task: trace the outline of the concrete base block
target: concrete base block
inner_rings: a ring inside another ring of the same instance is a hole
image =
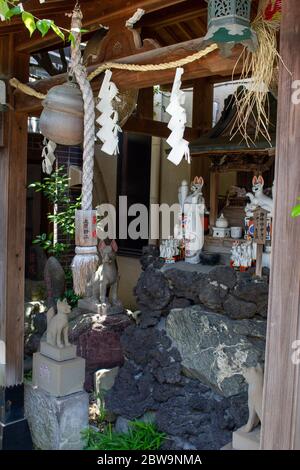
[[[228,450],[232,451],[230,450],[234,450],[232,446],[232,443],[231,442],[229,443],[220,449],[220,450],[224,451]]]
[[[259,426],[249,433],[245,432],[244,427],[242,427],[233,433],[233,435],[232,446],[234,450],[259,450],[260,446],[260,426]]]
[[[83,446],[83,442],[81,432],[88,427],[89,399],[87,393],[83,391],[70,395],[66,397],[58,398],[52,396],[43,390],[30,384],[25,385],[25,414],[28,421],[34,445],[39,449],[44,450],[82,450]]]
[[[76,357],[76,353],[77,349],[75,345],[72,345],[67,347],[61,348],[55,347],[45,341],[41,341],[40,346],[40,353],[49,358],[59,362],[77,358]]]
[[[35,353],[33,356],[33,372],[32,381],[34,385],[46,391],[51,395],[58,397],[66,396],[83,390],[83,386],[85,378],[85,360],[79,357],[67,361],[59,362],[49,358],[39,353]]]

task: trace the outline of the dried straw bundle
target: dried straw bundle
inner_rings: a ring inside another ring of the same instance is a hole
[[[278,82],[278,66],[281,58],[277,50],[277,35],[280,28],[281,10],[281,1],[275,0],[261,0],[259,6],[257,15],[252,24],[252,28],[256,32],[258,41],[258,47],[255,52],[251,52],[246,48],[243,49],[242,53],[237,62],[236,67],[242,59],[243,65],[241,80],[252,77],[249,88],[242,93],[237,92],[235,96],[237,111],[237,116],[232,129],[232,138],[239,133],[243,136],[248,146],[255,143],[260,134],[271,144],[271,138],[269,132],[269,111],[268,92],[274,90],[274,81]],[[256,123],[254,140],[248,135],[248,124],[250,119]],[[271,8],[273,7],[274,14],[270,16]]]

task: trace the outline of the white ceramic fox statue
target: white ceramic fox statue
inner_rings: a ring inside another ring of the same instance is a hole
[[[264,180],[262,176],[256,177],[255,175],[252,181],[252,190],[253,194],[248,192],[247,195],[250,199],[251,203],[246,205],[246,212],[253,212],[257,207],[261,207],[269,212],[273,215],[274,203],[273,199],[267,196],[263,192],[264,184]]]

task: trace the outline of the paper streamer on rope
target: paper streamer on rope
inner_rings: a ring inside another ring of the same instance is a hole
[[[177,68],[172,90],[171,95],[170,103],[166,110],[171,116],[168,127],[172,132],[166,142],[171,146],[171,151],[168,156],[168,160],[169,160],[176,165],[179,165],[184,157],[190,164],[190,159],[189,142],[183,138],[185,130],[185,126],[187,121],[186,111],[183,106],[185,103],[185,95],[181,88],[181,77],[184,72],[184,68]]]
[[[101,150],[109,155],[115,155],[119,153],[118,142],[119,142],[118,135],[121,130],[118,124],[118,114],[113,107],[113,100],[118,100],[118,89],[115,84],[111,81],[112,73],[109,69],[105,73],[105,74],[99,94],[99,101],[96,107],[100,112],[100,116],[96,121],[100,125],[100,129],[97,133],[97,137],[103,144]]]
[[[49,175],[52,173],[53,169],[53,165],[56,159],[54,151],[55,152],[57,145],[57,144],[45,138],[43,142],[44,146],[42,153],[42,159],[43,157],[42,166],[42,171],[47,174]]]

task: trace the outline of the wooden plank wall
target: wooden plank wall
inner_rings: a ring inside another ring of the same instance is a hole
[[[262,437],[262,449],[281,450],[300,449],[300,365],[293,364],[292,359],[293,350],[292,345],[295,340],[300,340],[300,263],[299,259],[300,249],[300,219],[293,220],[290,215],[291,209],[300,195],[300,104],[292,103],[292,81],[300,79],[300,57],[297,47],[300,43],[300,0],[290,0],[283,3],[283,10],[281,30],[281,54],[284,62],[292,75],[281,65],[279,92],[279,100],[275,183],[276,195],[271,277],[269,300],[268,326],[265,373]]]
[[[24,277],[25,253],[26,192],[27,148],[27,115],[15,113],[13,109],[14,104],[12,90],[8,90],[9,111],[4,114],[4,147],[0,148],[0,337],[5,354],[0,360],[5,363],[5,371],[4,382],[0,386],[10,386],[23,382],[23,353],[24,331]],[[0,52],[1,78],[7,79],[16,74],[28,80],[28,56],[15,54],[13,35],[0,37]]]

